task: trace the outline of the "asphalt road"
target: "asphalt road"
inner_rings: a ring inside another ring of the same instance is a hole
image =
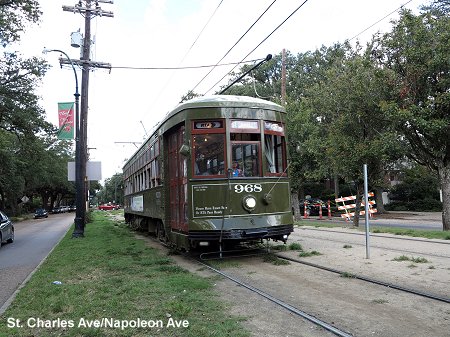
[[[74,217],[74,213],[66,213],[62,214],[50,214],[48,218],[44,219],[36,219],[19,222],[14,222],[15,232],[15,241],[11,244],[5,244],[0,249],[0,314],[6,309],[5,304],[11,296],[43,260],[60,240],[65,234],[73,223]]]

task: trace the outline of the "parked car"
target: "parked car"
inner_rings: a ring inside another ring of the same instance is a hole
[[[0,211],[0,248],[3,242],[12,243],[14,240],[14,228],[13,224],[10,220],[6,215],[6,214]]]
[[[308,215],[316,216],[320,215],[320,208],[322,208],[322,215],[324,216],[328,215],[328,210],[327,203],[317,198],[312,198],[303,200],[303,199],[299,200],[300,211],[303,215],[305,211],[305,205],[306,207],[306,211]]]
[[[45,209],[39,208],[38,210],[37,208],[34,214],[34,218],[36,219],[41,218],[46,218],[48,217],[48,213]]]
[[[120,208],[120,206],[113,204],[102,204],[104,205],[99,205],[98,208],[100,210],[116,210]]]
[[[61,213],[61,207],[54,207],[51,212],[53,214]]]

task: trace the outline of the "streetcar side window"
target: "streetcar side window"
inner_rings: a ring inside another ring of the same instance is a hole
[[[286,167],[285,139],[284,134],[284,128],[282,124],[273,122],[269,122],[265,121],[264,124],[264,144],[265,162],[266,174],[271,175],[277,175],[285,173]]]
[[[192,141],[193,153],[191,170],[192,168],[192,175],[199,178],[208,177],[225,177],[225,160],[226,156],[225,147],[225,129],[224,121],[220,119],[216,120],[198,120],[192,121]]]

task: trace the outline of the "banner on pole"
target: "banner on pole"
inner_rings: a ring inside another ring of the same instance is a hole
[[[59,122],[58,139],[74,139],[74,102],[66,102],[64,103],[58,103],[58,116]]]

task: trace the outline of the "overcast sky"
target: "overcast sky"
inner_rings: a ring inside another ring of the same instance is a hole
[[[274,0],[139,0],[127,1],[115,0],[113,4],[100,4],[103,10],[114,12],[114,18],[100,17],[92,19],[91,26],[92,37],[95,43],[92,47],[92,60],[112,64],[112,71],[100,69],[91,72],[89,87],[88,144],[91,160],[102,162],[103,179],[110,178],[115,172],[120,172],[124,163],[137,149],[133,144],[119,144],[115,142],[142,142],[145,137],[145,130],[150,133],[154,125],[178,104],[182,95],[193,89],[208,72],[209,68],[185,70],[132,70],[113,67],[178,67],[216,64]],[[309,0],[284,24],[249,56],[248,60],[262,58],[269,54],[278,54],[284,48],[294,54],[309,51],[354,37],[404,4],[406,8],[416,11],[427,0],[338,0]],[[43,47],[64,50],[71,58],[80,59],[80,50],[70,46],[70,33],[79,30],[84,31],[84,19],[81,15],[62,11],[62,5],[75,6],[75,0],[39,0],[43,13],[40,25],[29,27],[20,45],[8,47],[19,51],[25,56],[45,57],[52,66],[37,93],[42,97],[41,104],[47,112],[47,120],[57,125],[57,102],[74,101],[75,81],[71,68],[59,68],[58,53],[42,54]],[[274,30],[282,22],[302,4],[305,0],[278,0],[221,63],[239,62]],[[229,81],[227,76],[219,85],[212,87],[234,66],[219,66],[195,88],[195,92],[202,94],[211,94]],[[390,20],[399,18],[395,12],[357,37],[364,43],[377,31],[390,31]],[[81,88],[81,70],[78,70],[79,83]]]

